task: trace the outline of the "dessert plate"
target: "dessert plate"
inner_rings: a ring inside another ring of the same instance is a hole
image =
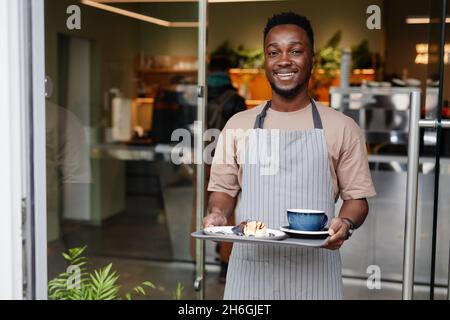
[[[286,233],[282,231],[268,228],[267,232],[265,237],[242,236],[233,233],[232,228],[235,226],[216,226],[214,227],[208,227],[203,229],[203,233],[207,235],[219,236],[221,237],[233,239],[246,238],[250,238],[254,240],[259,240],[257,239],[266,240],[281,240],[287,237]]]
[[[291,237],[299,238],[316,239],[324,239],[328,237],[329,233],[328,228],[318,231],[306,231],[289,229],[289,226],[283,226],[279,228],[281,229],[280,230],[287,234]]]

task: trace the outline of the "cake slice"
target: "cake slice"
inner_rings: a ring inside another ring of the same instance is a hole
[[[244,227],[244,231],[243,232],[245,236],[252,236],[260,238],[261,237],[265,237],[267,232],[267,230],[266,226],[263,222],[254,220],[252,221],[247,221],[247,222]]]
[[[249,221],[243,221],[239,224],[232,228],[232,232],[237,235],[242,236],[257,237],[259,238],[266,237],[267,233],[267,229],[266,225],[262,222],[257,220],[251,220]]]

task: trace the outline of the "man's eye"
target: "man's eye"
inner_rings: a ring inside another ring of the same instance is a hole
[[[294,55],[299,55],[303,53],[303,51],[301,50],[293,50],[291,53]]]
[[[269,53],[269,57],[270,55],[271,57],[277,55],[277,52],[275,51],[270,51]]]

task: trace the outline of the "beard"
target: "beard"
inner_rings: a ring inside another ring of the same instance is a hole
[[[290,89],[282,89],[278,87],[277,87],[275,83],[271,81],[269,81],[271,87],[274,92],[283,98],[288,99],[294,98],[295,97],[299,94],[304,84],[305,83],[300,83],[298,84],[294,87]]]
[[[295,97],[300,93],[304,86],[308,87],[308,85],[310,77],[308,75],[304,80],[300,82],[294,87],[290,89],[283,89],[278,87],[275,83],[275,82],[270,79],[268,79],[271,87],[274,92],[280,96],[285,99],[291,99]]]

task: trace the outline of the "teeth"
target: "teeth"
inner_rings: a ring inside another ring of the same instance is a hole
[[[278,73],[279,76],[284,77],[292,76],[294,73],[292,72],[290,73]]]

